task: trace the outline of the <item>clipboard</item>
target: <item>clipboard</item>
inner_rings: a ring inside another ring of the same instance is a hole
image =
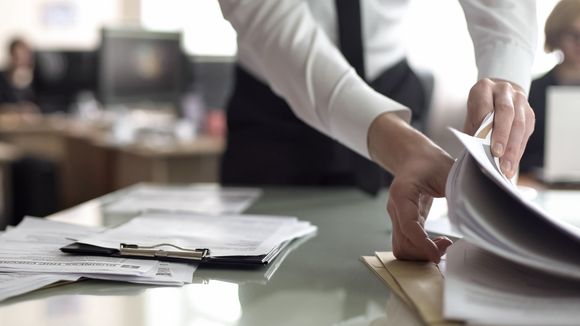
[[[291,241],[283,243],[266,255],[248,256],[230,256],[212,257],[210,249],[205,248],[195,249],[189,249],[166,243],[153,246],[141,246],[134,244],[120,244],[119,249],[113,249],[75,242],[59,249],[63,252],[78,255],[88,255],[114,257],[145,259],[150,259],[162,261],[193,263],[215,264],[220,265],[232,265],[240,267],[259,267],[267,264],[289,245]]]
[[[209,255],[209,249],[188,249],[165,243],[153,246],[141,246],[134,244],[129,244],[121,243],[119,249],[114,249],[78,243],[73,243],[61,248],[61,251],[74,254],[81,254],[105,256],[114,256],[130,258],[152,259],[170,261],[200,262]]]

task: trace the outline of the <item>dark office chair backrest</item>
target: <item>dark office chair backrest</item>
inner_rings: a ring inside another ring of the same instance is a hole
[[[95,51],[37,51],[35,59],[34,88],[38,104],[44,113],[50,113],[60,111],[67,112],[76,99],[79,92],[84,91],[96,91],[97,56]]]

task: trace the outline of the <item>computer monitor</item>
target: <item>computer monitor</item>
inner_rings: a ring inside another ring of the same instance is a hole
[[[540,176],[543,181],[550,183],[580,183],[580,152],[578,149],[578,140],[580,137],[580,128],[577,127],[580,120],[580,87],[576,86],[552,86],[547,89],[546,114],[545,143],[544,156],[544,167],[540,172]]]
[[[102,43],[99,53],[99,98],[104,105],[146,103],[150,102],[155,103],[173,104],[178,103],[179,96],[182,90],[184,70],[184,58],[181,48],[181,33],[155,32],[131,29],[103,29],[102,34]]]

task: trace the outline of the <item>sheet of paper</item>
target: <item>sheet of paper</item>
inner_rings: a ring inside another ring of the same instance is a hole
[[[189,249],[209,248],[211,257],[230,256],[254,256],[268,254],[281,243],[287,240],[305,235],[316,231],[316,227],[292,217],[277,217],[246,215],[225,215],[215,216],[188,214],[146,213],[118,227],[80,240],[81,243],[108,248],[119,248],[120,243],[135,244],[141,246],[154,246],[166,243]]]
[[[62,245],[70,243],[72,238],[82,237],[98,233],[103,229],[58,222],[42,219],[27,217],[18,226],[7,231],[0,237],[0,271],[9,272],[75,273],[135,275],[142,276],[152,274],[157,266],[158,262],[151,260],[141,260],[109,257],[87,256],[77,256],[62,253],[59,249]]]
[[[29,216],[24,218],[22,222],[16,227],[9,230],[0,236],[0,240],[13,242],[14,244],[19,243],[36,244],[53,244],[57,246],[61,246],[70,243],[72,239],[77,239],[101,232],[105,228],[97,227],[92,227],[54,221],[42,218],[30,217]]]
[[[126,275],[145,275],[157,267],[158,261],[152,261],[109,257],[87,256],[80,256],[64,254],[56,249],[39,252],[24,252],[26,251],[8,253],[0,252],[0,271],[7,272],[32,272],[55,273],[72,273],[79,274],[84,273],[103,274]]]
[[[140,276],[118,275],[90,274],[82,274],[83,277],[105,280],[121,281],[126,282],[144,284],[159,285],[180,286],[192,283],[194,273],[199,265],[195,263],[187,263],[165,262],[160,261],[155,274],[151,276]]]
[[[0,300],[22,294],[61,281],[75,281],[82,277],[87,278],[147,284],[178,286],[191,283],[198,264],[192,264],[169,262],[160,262],[153,260],[143,260],[87,256],[75,256],[62,253],[59,248],[77,238],[84,237],[101,232],[102,228],[82,226],[43,219],[27,217],[18,226],[14,227],[0,235],[0,279]]]
[[[425,230],[429,233],[434,236],[446,236],[452,239],[458,239],[462,237],[461,233],[457,229],[453,227],[448,218],[447,201],[445,198],[434,198],[430,211],[425,223]]]
[[[448,249],[448,258],[444,289],[445,294],[444,303],[444,309],[445,317],[466,320],[473,324],[500,325],[577,325],[580,318],[580,283],[538,272],[494,255],[464,241],[460,240]]]
[[[575,237],[580,237],[580,228],[575,228],[564,222],[560,221],[547,213],[537,204],[521,193],[515,185],[505,179],[493,163],[493,158],[489,149],[489,145],[482,141],[474,137],[469,136],[451,128],[452,131],[465,147],[469,153],[477,162],[481,168],[483,173],[488,176],[514,200],[524,205],[534,213],[549,221],[564,232]]]
[[[189,186],[171,186],[139,185],[121,196],[116,200],[105,206],[105,210],[109,213],[116,214],[134,214],[145,211],[156,210],[174,212],[189,212],[211,214],[235,214],[240,213],[247,209],[261,194],[261,190],[254,188],[224,188],[220,187],[199,185]]]
[[[62,281],[75,281],[81,277],[73,274],[39,274],[17,273],[0,273],[0,301],[45,287],[52,284]]]
[[[451,222],[460,230],[466,240],[507,259],[535,268],[569,277],[580,278],[580,258],[577,254],[580,249],[580,230],[555,218],[550,216],[529,200],[519,193],[516,187],[501,177],[492,162],[485,145],[478,139],[461,133],[455,132],[469,152],[458,159],[448,181],[447,198],[450,203],[449,212]],[[536,241],[540,238],[544,241]]]
[[[577,208],[577,203],[580,203],[580,191],[576,190],[542,190],[534,193],[533,196],[529,196],[530,200],[534,201],[551,215],[565,222],[578,228],[580,228],[580,215]]]

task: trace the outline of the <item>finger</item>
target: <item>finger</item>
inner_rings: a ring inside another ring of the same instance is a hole
[[[401,231],[399,225],[394,202],[390,193],[389,192],[389,197],[387,201],[387,211],[391,220],[391,227],[392,245],[393,251],[396,257],[398,249],[401,235]]]
[[[393,252],[396,258],[402,260],[425,261],[433,261],[432,257],[428,256],[423,248],[418,246],[414,243],[401,231],[396,231],[398,232],[393,233]],[[397,224],[396,230],[400,230],[397,218],[394,223]],[[436,259],[435,262],[439,262],[439,258]]]
[[[400,242],[400,247],[394,253],[396,258],[401,260],[424,261],[431,261],[437,263],[440,261],[440,255],[435,255],[436,259],[432,259],[425,254],[424,250],[416,246],[407,238]]]
[[[407,240],[400,227],[399,220],[397,213],[395,200],[393,200],[393,192],[392,189],[389,193],[389,197],[387,205],[387,210],[391,219],[392,225],[392,248],[394,256],[398,259],[405,260],[426,260],[426,257],[420,257],[421,251],[416,248]],[[394,192],[396,194],[396,188]]]
[[[525,109],[521,100],[514,99],[512,103],[514,103],[513,108],[514,116],[506,149],[500,160],[500,166],[505,175],[510,179],[515,173],[515,169],[519,161],[521,145],[525,136],[526,132]],[[517,97],[521,96],[519,92],[513,95],[513,97]]]
[[[529,105],[527,99],[525,99],[526,111],[526,132],[521,144],[520,143],[520,147],[518,159],[518,167],[525,150],[526,146],[529,140],[529,139],[533,133],[535,128],[535,114],[531,107]]]
[[[474,135],[474,134],[480,126],[485,116],[489,113],[493,111],[494,107],[493,102],[492,81],[488,79],[482,79],[475,84],[470,91],[468,98],[468,113],[464,128],[464,132],[470,135]]]
[[[512,96],[511,97],[513,90],[510,84],[506,83],[498,83],[494,92],[494,111],[495,113],[492,136],[492,154],[497,157],[501,157],[504,155],[510,134],[514,118],[514,108]]]
[[[438,262],[440,258],[438,249],[434,242],[430,239],[424,230],[422,223],[424,219],[420,217],[418,203],[420,194],[415,187],[409,184],[395,182],[391,185],[390,192],[389,204],[393,217],[392,219],[396,225],[394,229],[394,237],[393,246],[395,257],[402,259],[411,259],[428,260]]]
[[[439,261],[440,258],[438,249],[432,240],[428,236],[423,227],[424,217],[420,217],[418,203],[420,197],[420,193],[413,185],[405,185],[397,188],[397,192],[393,197],[395,204],[395,208],[398,219],[399,226],[403,235],[431,261]]]
[[[438,237],[433,240],[435,244],[438,248],[439,250],[440,256],[443,256],[446,252],[447,248],[453,244],[453,243],[449,238],[445,237]]]

